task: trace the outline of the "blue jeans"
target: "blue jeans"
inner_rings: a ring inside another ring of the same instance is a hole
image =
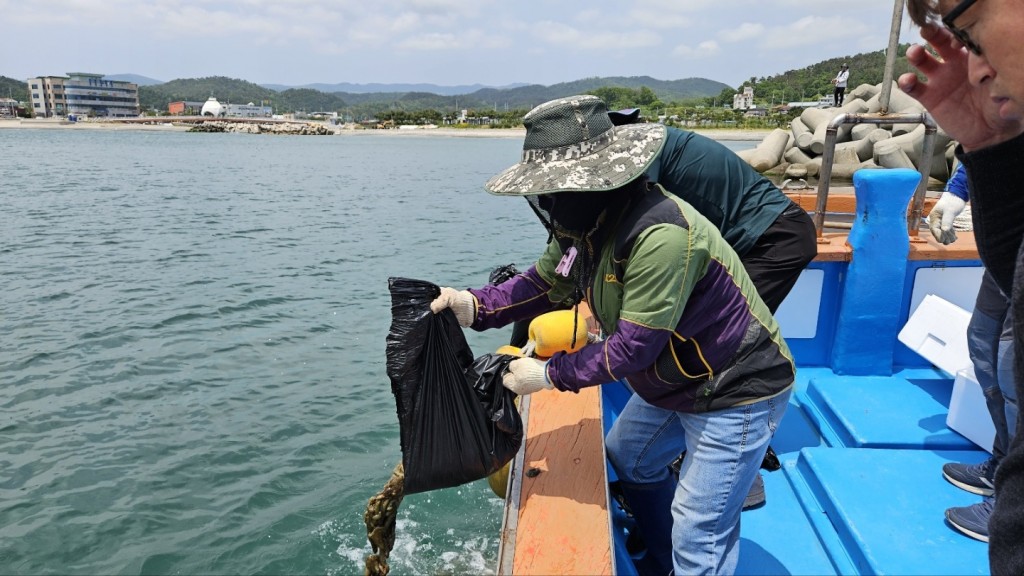
[[[1013,439],[1017,430],[1018,414],[1018,403],[1016,381],[1014,369],[1015,357],[1015,349],[1013,337],[1013,315],[1008,310],[1000,339],[998,357],[998,376],[999,387],[1005,403],[1005,413],[1008,436],[1007,447]]]
[[[972,316],[967,331],[968,349],[975,371],[976,378],[984,394],[996,433],[992,449],[993,457],[997,463],[1001,461],[1016,430],[1017,414],[1017,402],[1013,370],[1014,358],[1012,327],[1013,323],[1009,299],[999,290],[990,274],[986,272],[983,277]]]
[[[633,394],[606,437],[608,457],[620,480],[634,484],[658,484],[671,474],[669,464],[686,450],[671,502],[673,562],[675,574],[734,573],[738,562],[740,517],[743,502],[755,479],[774,432],[785,412],[792,390],[791,388],[777,396],[751,404],[705,413],[681,413],[654,407]]]

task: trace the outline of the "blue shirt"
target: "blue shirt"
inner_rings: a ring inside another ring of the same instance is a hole
[[[953,174],[948,180],[946,184],[945,191],[949,192],[957,196],[967,202],[968,196],[967,175],[963,164],[958,164]]]

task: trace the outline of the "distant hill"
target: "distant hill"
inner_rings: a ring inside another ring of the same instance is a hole
[[[635,89],[646,87],[655,93],[662,101],[669,102],[690,100],[714,96],[731,87],[726,84],[703,78],[691,78],[670,81],[658,80],[645,75],[634,77],[595,77],[547,86],[532,85],[509,89],[483,89],[468,95],[474,99],[500,107],[531,108],[536,105],[556,98],[591,92],[599,88],[616,87]]]
[[[0,76],[0,98],[12,98],[18,101],[27,103],[29,99],[29,94],[26,82],[22,80],[18,80],[4,76]]]
[[[211,95],[223,103],[270,105],[277,111],[293,111],[302,110],[311,112],[340,110],[346,106],[345,101],[337,95],[309,89],[288,89],[282,92],[277,92],[247,81],[222,77],[208,77],[196,79],[180,79],[149,86],[140,86],[139,91],[140,104],[144,110],[152,109],[166,111],[168,102],[181,101],[205,102]]]
[[[689,78],[677,80],[661,80],[646,76],[622,77],[592,77],[548,86],[517,84],[500,87],[485,87],[481,85],[443,86],[431,84],[312,84],[300,87],[292,87],[276,84],[259,85],[248,81],[223,77],[180,79],[164,82],[136,74],[107,75],[110,79],[130,81],[140,85],[140,103],[144,110],[166,111],[168,102],[184,100],[201,102],[212,96],[225,103],[249,103],[271,105],[276,112],[339,112],[350,118],[360,119],[430,111],[430,117],[451,114],[464,109],[487,115],[516,117],[540,103],[569,95],[598,92],[604,94],[628,91],[653,93],[659,106],[711,104],[713,99],[729,102],[733,93],[748,85],[754,86],[756,102],[766,104],[812,99],[832,92],[830,81],[844,61],[851,66],[850,87],[864,83],[877,84],[882,81],[885,61],[884,50],[830,59],[802,68],[767,77],[753,77],[736,88],[707,78]],[[0,97],[8,92],[19,101],[28,101],[27,88],[23,81],[0,76]],[[904,56],[909,44],[899,45],[894,77],[911,69]]]
[[[543,102],[556,98],[589,92],[602,87],[617,87],[633,89],[648,88],[664,102],[705,98],[717,95],[730,87],[723,83],[701,78],[666,81],[645,76],[628,77],[590,78],[548,86],[524,85],[502,88],[489,87],[462,94],[439,94],[425,90],[382,92],[337,92],[305,87],[276,90],[274,85],[259,85],[242,80],[220,77],[174,80],[160,84],[140,86],[140,99],[143,109],[166,110],[167,103],[180,100],[204,101],[212,95],[222,102],[245,103],[267,102],[280,112],[303,111],[311,112],[340,111],[355,118],[368,118],[389,112],[427,110],[449,113],[464,109],[504,111],[527,110]],[[313,85],[335,88],[343,85]],[[412,85],[378,85],[383,86],[416,86]],[[426,87],[441,88],[433,85],[420,85]],[[447,87],[454,92],[457,87]]]
[[[433,96],[466,96],[464,102],[500,104],[518,107],[534,105],[557,97],[587,92],[597,88],[613,86],[636,89],[645,86],[650,88],[663,100],[682,100],[704,97],[716,94],[729,87],[723,83],[701,78],[692,78],[671,81],[657,80],[648,76],[632,77],[595,77],[547,86],[520,83],[497,87],[480,85],[443,86],[432,84],[311,84],[295,87],[276,84],[261,84],[262,87],[277,91],[282,91],[291,88],[301,88],[341,94],[348,102],[363,103],[378,100],[393,100],[408,94],[420,94],[422,98]]]
[[[129,82],[134,83],[140,86],[150,86],[165,83],[162,81],[135,74],[115,74],[113,75],[105,75],[104,78],[111,80]]]
[[[777,103],[806,100],[817,100],[818,96],[833,94],[833,87],[830,81],[839,71],[841,64],[848,63],[850,72],[849,85],[851,89],[861,84],[877,85],[883,81],[885,64],[885,52],[879,51],[829,59],[803,68],[768,77],[752,78],[741,85],[740,90],[745,86],[754,86],[756,100]],[[906,59],[906,52],[911,44],[903,44],[898,46],[894,67],[893,81],[903,73],[913,70]]]
[[[368,94],[373,93],[398,93],[417,92],[448,96],[453,95],[467,94],[489,87],[481,84],[449,86],[422,83],[416,84],[384,84],[380,83],[360,84],[346,83],[328,84],[319,83],[299,86],[289,86],[277,84],[261,84],[261,86],[280,92],[292,88],[302,88],[318,90],[323,92],[334,93]],[[518,83],[495,88],[502,89],[514,88],[527,85],[522,83]]]

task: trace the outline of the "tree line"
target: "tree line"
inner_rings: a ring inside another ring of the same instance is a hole
[[[757,105],[770,108],[787,102],[815,100],[832,92],[831,80],[845,61],[850,67],[850,86],[880,83],[884,75],[885,55],[883,50],[827,60],[799,69],[768,77],[752,77],[735,88],[718,82],[700,78],[666,81],[645,77],[590,78],[548,86],[532,85],[506,89],[487,88],[467,95],[447,96],[424,92],[358,94],[329,92],[305,88],[294,88],[276,91],[247,81],[220,76],[175,80],[156,85],[139,87],[139,99],[143,114],[166,114],[168,103],[176,101],[203,102],[212,95],[222,103],[267,105],[277,113],[337,113],[347,121],[377,121],[398,124],[449,124],[465,110],[467,117],[477,122],[486,117],[488,125],[498,127],[517,126],[526,112],[535,105],[555,98],[583,93],[594,94],[606,101],[610,109],[640,108],[646,118],[700,125],[759,124],[779,124],[786,120],[778,114],[771,120],[748,119],[736,111],[727,110],[735,93],[753,85]],[[8,91],[14,99],[28,103],[28,92],[25,82],[0,76],[0,97]],[[909,44],[898,46],[894,77],[911,69],[904,56]]]

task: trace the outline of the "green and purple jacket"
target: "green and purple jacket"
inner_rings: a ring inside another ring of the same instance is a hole
[[[705,412],[747,403],[779,394],[791,386],[796,371],[789,351],[770,312],[761,300],[736,254],[714,226],[689,204],[656,185],[628,209],[599,248],[596,266],[585,297],[607,338],[571,354],[558,353],[547,362],[547,375],[557,389],[569,391],[622,379],[648,404],[680,412]],[[471,290],[477,301],[477,315],[472,326],[476,330],[498,327],[554,309],[573,294],[572,282],[554,271],[563,254],[554,240],[534,266],[500,285]]]

